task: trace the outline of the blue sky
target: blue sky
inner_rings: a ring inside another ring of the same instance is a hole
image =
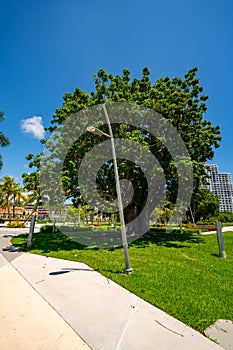
[[[161,1],[146,0],[142,1],[116,1],[42,0],[38,1],[26,0],[0,0],[0,110],[5,111],[6,119],[0,126],[2,131],[10,138],[11,146],[0,150],[5,163],[0,176],[12,175],[21,183],[21,173],[29,171],[25,157],[29,153],[38,153],[43,149],[38,139],[43,133],[43,129],[36,129],[36,125],[48,126],[55,110],[62,106],[64,92],[73,92],[77,86],[89,92],[94,88],[92,75],[103,67],[110,73],[121,74],[123,68],[129,68],[133,77],[139,77],[143,67],[149,66],[152,81],[164,76],[183,76],[191,67],[198,66],[198,75],[205,94],[209,95],[208,108],[205,118],[211,121],[213,125],[220,125],[223,139],[213,161],[219,164],[220,171],[229,171],[233,174],[232,152],[233,146],[233,86],[233,26],[232,22],[233,4],[231,0]],[[28,130],[33,131],[29,133],[23,132],[22,125]],[[38,135],[33,135],[36,130]]]

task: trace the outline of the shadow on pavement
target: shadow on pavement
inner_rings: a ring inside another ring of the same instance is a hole
[[[16,247],[12,245],[5,247],[2,248],[2,251],[13,252],[23,252],[23,251]]]
[[[59,275],[67,273],[74,271],[86,271],[93,272],[96,270],[85,268],[63,268],[59,271],[51,272],[48,274],[53,276],[58,275]]]

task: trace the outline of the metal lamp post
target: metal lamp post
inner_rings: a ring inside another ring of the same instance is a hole
[[[114,170],[116,183],[116,187],[117,197],[119,212],[121,227],[122,242],[124,251],[125,262],[126,266],[124,273],[129,274],[133,272],[133,270],[130,266],[130,263],[128,251],[128,246],[126,233],[126,229],[123,211],[122,197],[121,194],[119,177],[118,168],[116,157],[115,147],[113,134],[110,121],[108,115],[105,105],[102,105],[104,112],[105,117],[108,127],[109,131],[109,135],[100,130],[96,128],[91,126],[87,128],[87,131],[100,136],[105,136],[109,138],[110,138],[111,144],[111,148],[113,159]]]

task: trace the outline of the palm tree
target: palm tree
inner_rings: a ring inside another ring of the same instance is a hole
[[[26,195],[23,192],[23,191],[22,187],[18,184],[16,183],[13,189],[12,200],[13,214],[13,218],[15,218],[15,208],[24,205],[26,203],[27,199]]]
[[[5,206],[6,204],[8,218],[10,218],[10,208],[12,205],[13,209],[13,217],[15,217],[15,207],[20,205],[21,204],[20,199],[26,200],[26,196],[23,194],[23,190],[19,184],[15,182],[14,178],[10,176],[6,176],[2,179],[2,183],[0,185],[0,189],[2,201],[5,201]]]
[[[0,147],[4,147],[8,145],[10,144],[8,143],[10,143],[8,138],[0,131]],[[4,119],[4,113],[0,111],[0,121],[1,123]],[[2,168],[3,164],[2,160],[2,156],[0,154],[0,169]]]
[[[7,204],[3,194],[2,195],[2,191],[0,187],[0,206],[4,211],[3,216],[6,217],[6,210]]]

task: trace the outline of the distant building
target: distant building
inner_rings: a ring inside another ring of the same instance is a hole
[[[9,210],[9,216],[8,213],[8,209],[5,205],[3,209],[0,205],[0,218],[9,219],[25,219],[30,216],[33,212],[34,208],[34,204],[28,204],[30,205],[22,206],[15,206],[14,211],[12,206],[13,205],[10,205]],[[42,219],[48,218],[48,212],[44,209],[40,207],[35,212],[36,217]]]
[[[208,163],[208,168],[207,172],[210,177],[208,180],[209,184],[204,186],[204,187],[209,189],[212,192],[219,198],[220,206],[220,211],[228,211],[233,213],[233,187],[232,183],[231,174],[227,172],[219,172],[218,166],[217,164],[213,164],[209,165]]]

